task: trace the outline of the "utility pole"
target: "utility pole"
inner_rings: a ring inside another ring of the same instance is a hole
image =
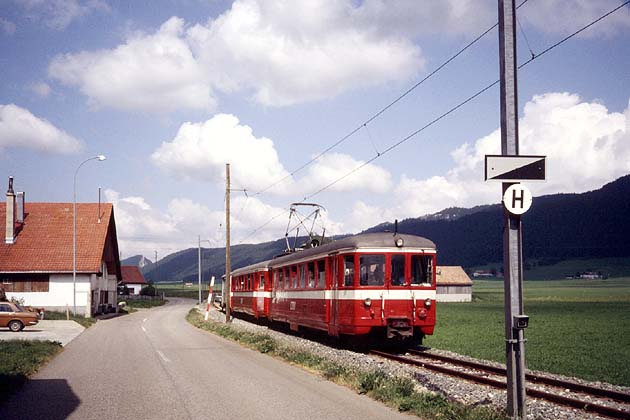
[[[226,323],[231,322],[230,304],[231,286],[231,277],[230,254],[230,164],[226,162],[226,249],[225,247],[226,255],[226,261],[225,265],[226,269],[225,280],[225,293],[228,296],[222,296],[226,303],[225,307],[226,309]]]
[[[503,245],[504,251],[504,287],[507,384],[507,405],[508,415],[513,419],[526,419],[525,394],[525,375],[524,332],[527,322],[523,313],[522,284],[523,275],[522,266],[522,233],[521,216],[511,213],[504,207]],[[501,151],[503,156],[519,155],[516,47],[516,17],[515,0],[498,0],[499,20],[501,129]],[[504,194],[512,184],[505,181],[502,185]]]

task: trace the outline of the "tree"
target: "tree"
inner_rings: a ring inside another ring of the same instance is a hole
[[[157,289],[151,284],[141,289],[140,294],[140,295],[147,296],[157,296]]]

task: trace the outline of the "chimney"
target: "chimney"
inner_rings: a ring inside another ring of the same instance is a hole
[[[5,244],[13,244],[15,241],[16,203],[16,199],[15,194],[13,190],[13,178],[11,175],[9,178],[9,185],[8,190],[6,194],[6,225]]]
[[[25,211],[25,193],[23,192],[17,192],[16,195],[17,203],[16,201],[17,211],[16,218],[16,222],[21,225],[24,223]]]

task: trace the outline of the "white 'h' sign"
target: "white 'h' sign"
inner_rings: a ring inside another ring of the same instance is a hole
[[[519,215],[528,211],[532,203],[532,195],[528,188],[521,184],[514,184],[507,188],[503,196],[503,203],[506,209],[512,214]]]

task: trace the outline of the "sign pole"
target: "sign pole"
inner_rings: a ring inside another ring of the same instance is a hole
[[[522,228],[520,215],[512,214],[504,207],[503,246],[504,250],[504,285],[506,357],[507,375],[507,403],[508,415],[514,419],[526,419],[525,395],[524,325],[520,320],[523,314],[522,291]],[[515,8],[515,0],[498,0],[499,12],[499,28],[501,112],[501,152],[503,156],[519,154],[518,131],[517,69],[516,65]],[[506,182],[502,184],[504,195],[511,184]]]

